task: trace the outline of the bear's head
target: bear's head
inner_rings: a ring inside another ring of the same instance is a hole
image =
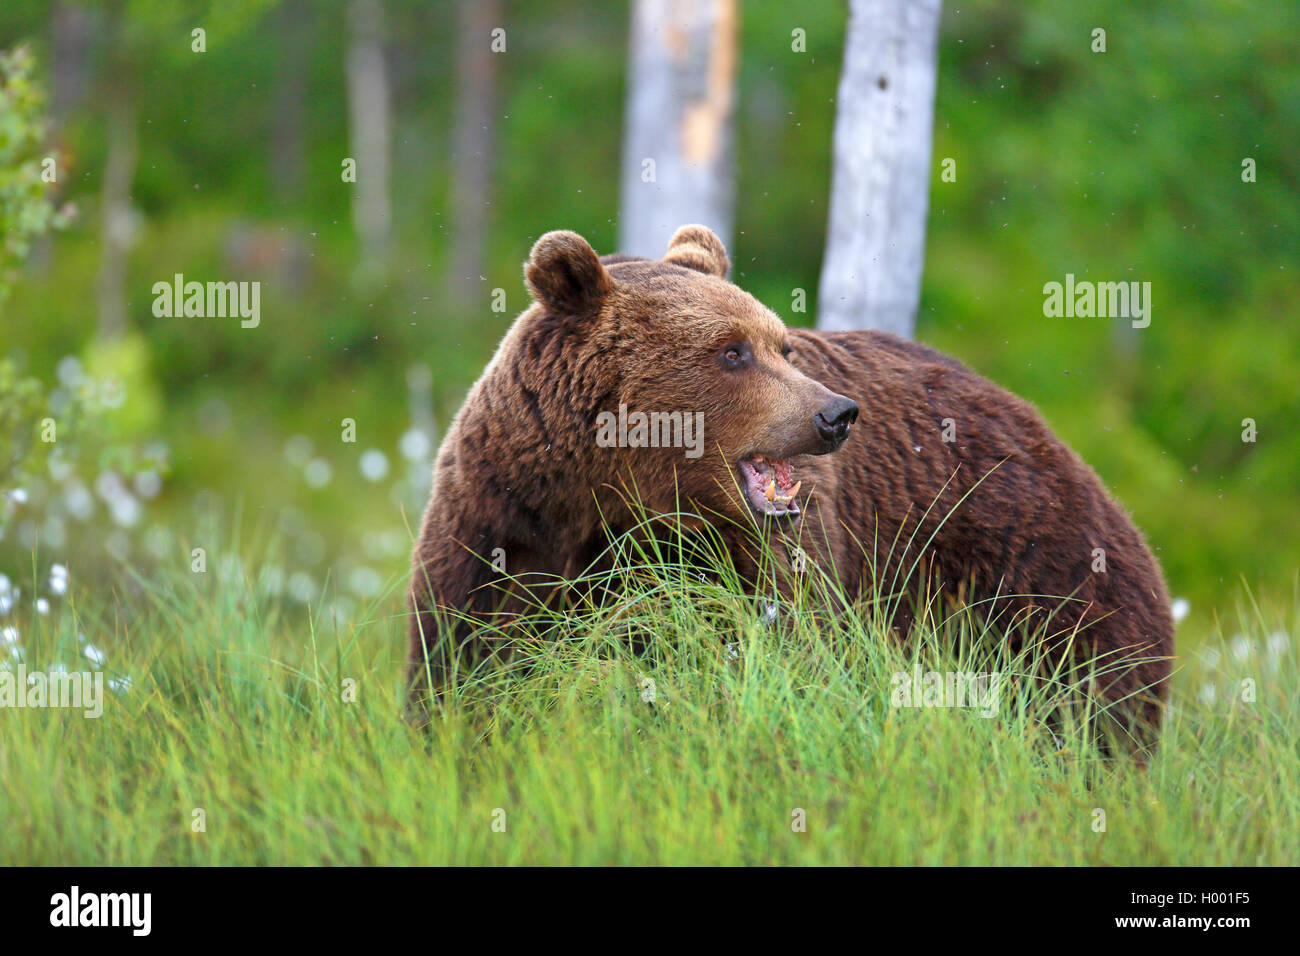
[[[791,362],[792,339],[781,319],[726,278],[730,262],[719,238],[705,226],[691,225],[677,230],[662,261],[611,255],[602,260],[582,236],[566,231],[547,232],[534,245],[524,273],[534,301],[531,333],[547,338],[535,351],[567,357],[553,370],[568,381],[553,383],[558,397],[580,408],[589,441],[603,450],[593,461],[617,461],[619,480],[631,479],[641,500],[658,511],[689,500],[724,515],[789,517],[800,513],[800,459],[837,451],[858,414],[857,404],[799,371]]]

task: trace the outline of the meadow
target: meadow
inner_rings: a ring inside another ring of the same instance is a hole
[[[1062,684],[1023,681],[1031,663],[975,639],[960,617],[924,626],[907,645],[890,638],[873,606],[832,620],[799,606],[774,623],[763,597],[746,597],[727,578],[704,584],[668,564],[630,560],[617,569],[620,600],[531,615],[516,662],[464,675],[426,730],[404,719],[405,627],[399,578],[350,622],[268,596],[262,559],[231,557],[202,573],[123,577],[109,601],[71,584],[55,606],[12,625],[27,668],[75,669],[96,658],[111,679],[101,718],[59,709],[8,711],[0,741],[0,860],[12,864],[704,864],[1291,865],[1300,849],[1300,657],[1290,643],[1300,604],[1261,608],[1243,592],[1234,612],[1178,659],[1163,740],[1144,769],[1127,756],[1101,757],[1084,722],[1057,719]],[[900,679],[980,672],[1004,675],[994,706],[898,706]]]

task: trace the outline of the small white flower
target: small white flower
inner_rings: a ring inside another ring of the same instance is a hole
[[[301,571],[293,573],[288,580],[287,589],[290,597],[301,603],[309,603],[317,598],[318,592],[316,584],[310,575]]]
[[[1290,646],[1289,636],[1284,631],[1275,631],[1270,634],[1267,639],[1266,644],[1268,652],[1271,656],[1280,657],[1288,651]]]
[[[1238,662],[1244,662],[1250,658],[1254,649],[1251,641],[1244,635],[1238,634],[1230,641],[1230,653],[1233,659]]]
[[[111,500],[109,504],[111,516],[115,523],[123,527],[134,527],[141,518],[143,509],[138,499],[127,491],[123,490]]]
[[[427,458],[431,450],[431,444],[427,435],[421,429],[413,428],[404,433],[400,440],[400,449],[404,457],[411,461],[420,462]]]
[[[94,498],[86,487],[78,481],[74,480],[66,486],[64,493],[64,501],[69,513],[74,518],[80,521],[85,521],[93,515],[96,506]]]
[[[15,489],[8,494],[11,500],[18,504],[23,504],[27,502],[28,498],[27,492],[23,489]]]
[[[332,477],[332,468],[327,460],[318,457],[311,460],[304,469],[304,477],[308,485],[314,488],[321,488],[329,484]]]
[[[97,667],[101,667],[105,664],[106,657],[104,653],[93,645],[87,644],[83,651],[85,657],[89,660]]]
[[[147,500],[152,500],[161,492],[162,480],[158,473],[152,470],[145,470],[134,476],[133,483],[137,494]]]
[[[373,597],[378,595],[383,587],[383,577],[377,570],[364,566],[360,566],[353,569],[348,576],[348,583],[351,590],[361,597]]]
[[[0,630],[0,641],[6,644],[16,644],[19,639],[20,635],[16,627],[8,626]]]
[[[1190,610],[1190,602],[1185,598],[1178,597],[1174,599],[1171,604],[1171,613],[1175,624],[1179,623],[1186,617]]]
[[[1214,703],[1217,695],[1217,689],[1215,683],[1207,683],[1201,687],[1198,696],[1201,702],[1208,705]]]
[[[132,683],[130,676],[125,675],[119,678],[113,678],[108,681],[110,689],[119,694],[125,693],[131,689]]]
[[[35,603],[35,607],[38,614],[43,615],[48,615],[50,608],[49,602],[44,598],[39,598]]]
[[[644,702],[653,705],[656,701],[656,683],[654,679],[640,674],[639,685],[641,690],[640,699]]]
[[[389,462],[387,456],[381,451],[377,449],[369,449],[363,453],[360,459],[360,469],[364,477],[371,482],[377,482],[382,480],[389,474]]]
[[[312,442],[307,436],[299,434],[291,437],[286,443],[284,450],[284,457],[289,463],[298,467],[305,467],[312,457],[314,451]]]
[[[82,384],[84,380],[84,374],[82,364],[76,356],[68,355],[61,359],[56,366],[56,372],[60,382],[66,387],[75,388]]]

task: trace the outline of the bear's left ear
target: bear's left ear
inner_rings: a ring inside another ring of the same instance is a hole
[[[664,261],[724,279],[729,269],[728,255],[721,241],[713,231],[702,225],[687,225],[679,228],[670,240]]]
[[[572,231],[551,231],[539,238],[532,248],[525,270],[526,282],[534,299],[556,314],[583,317],[594,314],[613,287],[612,279],[594,251],[584,238]]]

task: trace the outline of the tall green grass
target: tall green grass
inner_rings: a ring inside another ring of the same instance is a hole
[[[403,720],[406,629],[400,582],[353,621],[334,621],[328,612],[292,613],[262,592],[252,561],[220,560],[208,572],[125,578],[115,593],[84,594],[60,615],[16,617],[28,669],[75,663],[83,633],[106,655],[109,675],[130,675],[131,688],[110,693],[101,719],[66,710],[0,710],[0,862],[11,864],[1291,864],[1300,856],[1300,656],[1291,642],[1300,623],[1300,601],[1278,609],[1239,602],[1232,619],[1179,658],[1163,741],[1144,770],[1126,758],[1100,758],[1081,724],[1059,723],[1060,686],[1024,680],[1005,685],[993,717],[969,707],[898,707],[890,702],[897,674],[989,671],[1023,675],[1031,663],[982,642],[962,616],[900,644],[871,611],[830,617],[792,608],[771,621],[764,598],[745,596],[724,574],[708,581],[633,549],[615,570],[619,599],[533,615],[522,627],[527,639],[510,664],[465,675],[425,732]]]

